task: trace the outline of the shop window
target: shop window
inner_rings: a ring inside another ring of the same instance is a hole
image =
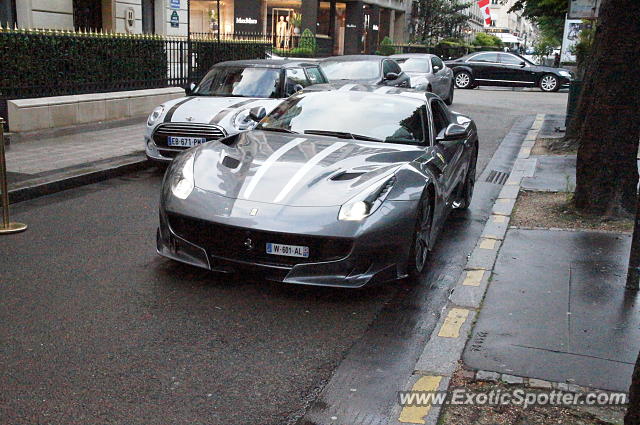
[[[102,28],[102,4],[101,0],[73,0],[73,10],[74,26],[76,30],[83,29],[88,29],[97,30]]]

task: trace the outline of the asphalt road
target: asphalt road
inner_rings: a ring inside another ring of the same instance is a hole
[[[332,377],[344,373],[367,385],[357,365],[344,360],[372,354],[378,363],[390,362],[389,373],[402,373],[429,337],[454,275],[473,246],[472,239],[480,230],[488,199],[473,200],[483,204],[467,214],[454,214],[432,258],[432,270],[419,285],[402,282],[355,291],[291,286],[267,282],[256,276],[221,277],[160,258],[154,253],[160,173],[144,172],[14,205],[13,218],[30,224],[28,232],[0,238],[0,398],[0,423],[23,424],[291,424],[318,406],[313,403]],[[567,95],[495,90],[457,91],[453,109],[471,115],[478,124],[481,141],[479,170],[483,169],[500,141],[521,114],[562,113]]]

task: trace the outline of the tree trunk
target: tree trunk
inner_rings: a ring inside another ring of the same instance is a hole
[[[624,419],[624,425],[640,425],[640,355],[639,353],[635,366],[629,391],[629,402],[627,412]]]
[[[640,0],[604,0],[600,8],[600,18],[595,37],[592,59],[587,69],[586,77],[574,120],[579,128],[576,180],[575,205],[580,211],[610,216],[624,215],[632,212],[635,206],[636,188],[638,180],[637,161],[638,144],[640,136],[640,79],[637,74],[640,61]]]

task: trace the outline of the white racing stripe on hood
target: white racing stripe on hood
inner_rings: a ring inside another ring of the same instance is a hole
[[[264,175],[275,162],[286,153],[308,139],[304,138],[295,138],[279,148],[269,156],[256,172],[244,191],[244,198],[248,199],[255,188]]]
[[[338,89],[338,91],[349,91],[358,84],[350,83],[348,84],[346,84]]]
[[[298,170],[276,197],[274,200],[275,203],[279,202],[286,197],[293,188],[304,176],[306,174],[321,161],[332,153],[338,150],[348,144],[345,142],[338,142],[324,149],[310,159],[303,167]]]

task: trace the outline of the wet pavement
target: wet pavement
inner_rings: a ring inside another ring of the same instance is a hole
[[[539,156],[531,156],[531,158],[536,160],[536,169],[533,177],[525,177],[522,181],[522,189],[526,190],[560,192],[574,192],[576,184],[576,155],[541,155]]]
[[[640,344],[640,306],[637,293],[625,291],[626,263],[630,245],[630,236],[611,233],[576,231],[558,231],[509,229],[494,269],[494,275],[471,339],[463,358],[466,365],[473,368],[615,391],[627,391]]]

